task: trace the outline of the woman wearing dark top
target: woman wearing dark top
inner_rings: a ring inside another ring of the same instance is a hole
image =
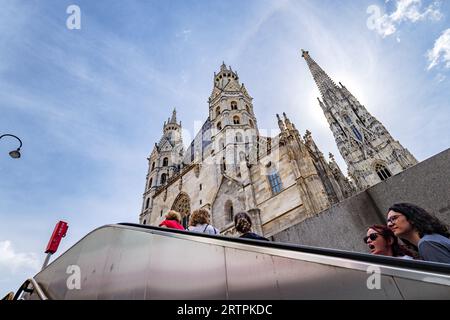
[[[397,236],[402,239],[403,242],[411,244],[418,248],[419,255],[424,260],[450,264],[450,234],[447,226],[438,219],[430,214],[424,209],[415,205],[407,203],[398,203],[389,208],[387,219],[387,225],[393,232]]]
[[[266,238],[259,235],[255,233],[251,232],[252,226],[252,222],[250,216],[245,212],[240,212],[235,215],[234,220],[236,230],[241,234],[239,238],[245,238],[252,239],[269,241],[270,240]]]

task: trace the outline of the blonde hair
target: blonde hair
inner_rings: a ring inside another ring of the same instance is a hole
[[[209,210],[203,209],[197,209],[199,210],[195,210],[191,215],[189,221],[189,226],[195,226],[199,224],[209,224],[210,222],[210,215],[208,211]]]
[[[181,219],[181,214],[179,212],[172,210],[171,210],[165,215],[166,220],[175,220],[181,223],[182,217]]]

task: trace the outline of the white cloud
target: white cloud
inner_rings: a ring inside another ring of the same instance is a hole
[[[36,272],[39,270],[39,260],[36,253],[19,253],[15,252],[9,240],[4,241],[0,241],[0,269],[6,269],[15,274],[19,269],[24,269]]]
[[[393,34],[397,31],[398,26],[403,22],[409,22],[414,23],[426,20],[436,21],[440,20],[443,16],[439,9],[440,2],[436,1],[424,8],[422,5],[422,0],[397,0],[395,7],[395,11],[381,15],[375,16],[375,23],[376,27],[374,29],[384,38]],[[386,1],[387,4],[390,1]]]
[[[433,49],[429,50],[427,53],[429,63],[428,70],[430,70],[442,62],[445,64],[445,68],[450,68],[450,28],[447,28],[442,34],[435,42]]]

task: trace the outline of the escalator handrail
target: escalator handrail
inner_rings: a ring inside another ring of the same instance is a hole
[[[28,289],[29,284],[31,284],[33,288],[32,290],[33,290],[37,293],[38,297],[42,300],[49,300],[40,286],[36,281],[34,278],[29,278],[24,282],[16,293],[13,299],[14,300],[18,300],[20,297],[23,291],[29,290]]]

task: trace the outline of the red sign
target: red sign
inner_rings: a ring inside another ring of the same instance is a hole
[[[45,253],[49,253],[54,254],[57,250],[61,241],[62,237],[65,237],[68,228],[68,224],[67,223],[63,221],[59,221],[56,225],[52,235],[47,246]]]

